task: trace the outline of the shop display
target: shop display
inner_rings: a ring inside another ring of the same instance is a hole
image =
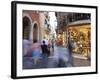
[[[90,32],[91,28],[90,30],[90,25],[86,25],[87,27],[83,27],[79,26],[75,27],[70,27],[69,30],[71,38],[71,40],[72,40],[76,43],[76,47],[77,48],[73,49],[73,53],[80,54],[87,57],[90,53],[91,52],[90,49],[90,41],[91,43],[90,39],[90,35],[91,33]],[[85,26],[85,25],[84,25],[84,26]]]

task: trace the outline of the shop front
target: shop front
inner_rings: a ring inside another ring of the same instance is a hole
[[[64,47],[66,47],[66,42],[67,38],[66,40],[67,36],[66,38],[67,34],[66,31],[60,30],[58,34],[57,32],[57,39],[56,37],[57,45]]]
[[[89,57],[91,54],[91,26],[88,22],[88,24],[84,24],[72,25],[68,26],[68,31],[70,34],[69,33],[70,37],[70,38],[73,42],[74,40],[74,42],[76,45],[77,46],[73,49],[73,53],[75,54],[79,54],[85,57]]]
[[[62,33],[58,33],[57,36],[56,40],[57,42],[56,41],[57,46],[61,46],[63,44],[63,40]]]

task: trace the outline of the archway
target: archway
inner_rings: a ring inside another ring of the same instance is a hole
[[[24,16],[23,19],[23,39],[25,39],[29,40],[30,31],[30,27],[31,23],[29,18],[26,16]]]
[[[38,40],[38,27],[36,23],[33,25],[33,40]]]

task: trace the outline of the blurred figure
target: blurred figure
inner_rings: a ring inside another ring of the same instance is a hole
[[[68,44],[67,48],[69,52],[69,56],[68,56],[69,58],[68,63],[71,65],[69,66],[73,66],[73,58],[72,53],[72,49],[76,47],[77,46],[73,43],[75,42],[71,40],[70,35],[68,37]]]
[[[48,41],[48,49],[50,52],[50,56],[52,51],[52,50],[51,46],[52,48],[52,43],[50,38]]]
[[[41,56],[41,51],[40,53],[41,49],[40,43],[37,42],[37,40],[32,41],[34,42],[31,47],[32,51],[32,56],[34,60],[34,62],[36,65],[39,60]]]
[[[49,46],[48,45],[48,41],[46,38],[42,39],[41,44],[42,45],[43,45],[43,41],[45,41],[45,45]]]
[[[29,55],[28,54],[28,49],[30,46],[30,41],[26,39],[24,39],[23,42],[23,56]]]
[[[54,52],[54,40],[52,38],[52,52]]]
[[[46,44],[44,40],[42,46],[41,44],[42,54],[43,54],[47,56],[51,55],[50,54],[50,52],[47,45]]]
[[[51,39],[49,39],[48,42],[48,47],[51,47],[52,43],[51,44]]]

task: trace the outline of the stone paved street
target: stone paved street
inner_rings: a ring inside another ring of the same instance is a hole
[[[47,68],[51,68],[66,67],[72,67],[72,65],[69,61],[70,57],[69,56],[68,50],[67,49],[63,47],[59,47],[55,46],[54,50],[54,54],[53,52],[52,55],[48,57],[46,55],[42,55],[37,64],[34,64],[34,59],[33,61],[32,57],[24,57],[23,60],[23,69],[32,69]],[[90,61],[84,59],[74,58],[73,59],[73,67],[76,66],[74,67],[79,66],[89,66],[90,65]]]

